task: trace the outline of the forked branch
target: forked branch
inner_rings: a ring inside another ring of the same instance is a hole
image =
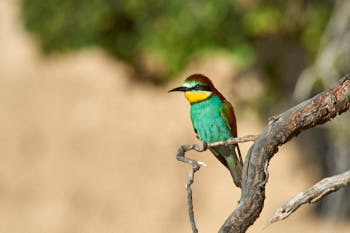
[[[177,159],[178,160],[192,165],[189,172],[189,179],[186,184],[187,195],[188,209],[189,216],[192,229],[193,233],[197,233],[198,231],[197,227],[196,227],[193,208],[192,193],[191,185],[193,184],[194,178],[194,174],[199,170],[202,165],[206,167],[206,164],[200,161],[195,160],[185,157],[186,152],[191,150],[195,150],[199,152],[203,152],[208,148],[214,147],[222,145],[227,145],[240,143],[252,141],[255,141],[258,136],[256,135],[247,135],[247,136],[230,139],[223,141],[211,143],[205,143],[201,146],[195,144],[183,145],[178,148]]]
[[[246,156],[243,169],[242,180],[242,190],[240,202],[236,208],[224,223],[219,232],[226,233],[239,232],[243,233],[252,225],[259,216],[262,210],[265,198],[265,194],[266,174],[264,170],[265,165],[277,152],[279,147],[293,138],[303,131],[329,121],[333,118],[348,110],[350,105],[350,73],[338,81],[337,85],[319,94],[314,97],[303,102],[281,114],[273,118],[254,143],[250,148]]]
[[[270,160],[277,152],[279,147],[293,138],[303,131],[329,121],[333,118],[348,110],[350,105],[350,73],[341,79],[334,88],[330,88],[314,97],[303,102],[281,114],[272,118],[264,130],[260,133],[258,137],[252,137],[251,141],[256,140],[250,148],[245,158],[242,176],[242,187],[241,198],[236,208],[228,218],[219,231],[221,233],[245,232],[255,221],[261,213],[265,198],[265,185],[268,179],[267,166]],[[189,163],[196,168],[203,164],[197,161],[184,157],[185,152],[192,149],[199,151],[206,150],[205,146],[188,145],[179,147],[177,158],[178,160]],[[217,145],[227,145],[227,142],[218,142]],[[235,143],[244,142],[244,141],[235,141]]]

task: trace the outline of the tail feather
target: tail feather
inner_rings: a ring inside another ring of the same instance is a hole
[[[238,146],[239,145],[231,145],[227,146],[219,146],[214,148],[210,148],[211,151],[220,162],[221,162],[228,168],[230,172],[234,182],[237,187],[241,187],[241,180],[243,164]],[[238,158],[235,150],[236,146],[239,154]]]

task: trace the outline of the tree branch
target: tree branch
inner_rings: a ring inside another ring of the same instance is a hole
[[[259,216],[262,210],[265,198],[265,185],[268,179],[268,173],[267,168],[270,160],[277,152],[279,147],[293,138],[303,131],[329,121],[333,118],[348,110],[350,105],[350,73],[341,79],[334,88],[329,89],[321,93],[310,99],[303,102],[281,114],[272,118],[266,127],[258,137],[254,136],[248,136],[238,139],[234,139],[230,140],[229,144],[233,144],[248,141],[255,141],[249,150],[245,158],[242,176],[242,187],[241,198],[236,208],[227,219],[219,231],[219,233],[231,233],[236,232],[243,233],[252,225]],[[205,151],[206,145],[201,146],[193,145],[183,145],[178,150],[177,159],[181,161],[189,163],[195,168],[200,167],[204,163],[184,157],[185,152],[193,149],[199,151]],[[207,144],[208,147],[218,145],[227,145],[229,141]]]
[[[252,141],[255,141],[258,136],[256,135],[248,135],[243,137],[239,137],[218,142],[210,143],[209,144],[205,143],[201,146],[195,144],[183,145],[178,148],[178,152],[176,156],[177,160],[187,163],[192,165],[189,172],[189,178],[186,184],[187,196],[188,208],[188,212],[193,233],[197,233],[198,231],[197,227],[196,227],[193,208],[192,193],[191,185],[193,184],[194,178],[194,174],[200,169],[201,165],[206,166],[206,164],[200,161],[198,161],[185,157],[186,152],[191,150],[195,150],[199,152],[205,151],[208,148],[214,147],[222,145],[227,145],[240,143]]]
[[[264,167],[278,150],[279,147],[293,138],[303,131],[329,121],[333,118],[349,109],[350,103],[350,73],[341,79],[334,88],[329,89],[308,100],[303,102],[283,113],[275,117],[271,120],[255,142],[250,148],[245,159],[242,177],[242,188],[241,199],[235,210],[233,211],[219,231],[221,233],[244,232],[253,224],[260,214],[263,207],[265,196],[265,186],[267,179]]]
[[[326,178],[320,181],[314,185],[303,192],[300,193],[291,199],[278,209],[275,213],[265,224],[264,228],[273,223],[284,219],[288,217],[296,210],[302,205],[308,203],[314,203],[321,199],[324,196],[332,192],[336,191],[340,188],[346,186],[350,181],[350,170],[341,174]]]

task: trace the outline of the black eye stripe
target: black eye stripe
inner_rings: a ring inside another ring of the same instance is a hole
[[[206,86],[200,85],[199,89],[197,86],[197,85],[191,88],[188,89],[193,90],[207,91],[211,91],[211,90],[210,86],[208,86],[204,85]]]

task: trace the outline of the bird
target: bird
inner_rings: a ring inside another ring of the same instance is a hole
[[[193,128],[197,137],[205,144],[225,140],[237,137],[237,130],[236,119],[232,105],[215,87],[209,78],[202,74],[193,74],[187,77],[182,86],[170,90],[167,92],[184,92],[184,94],[191,106],[190,113]],[[231,145],[225,145],[208,148],[214,155],[230,172],[234,183],[237,187],[241,187],[241,181],[243,162],[238,144]]]

